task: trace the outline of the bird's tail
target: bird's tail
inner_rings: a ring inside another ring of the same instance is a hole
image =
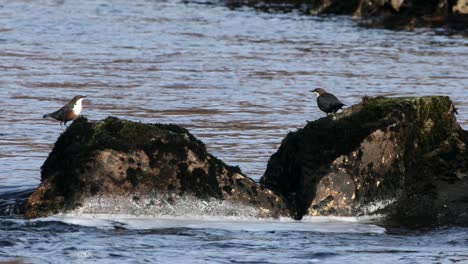
[[[43,118],[47,118],[50,117],[50,114],[47,114],[43,115]]]

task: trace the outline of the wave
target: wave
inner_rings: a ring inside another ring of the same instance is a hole
[[[379,227],[371,222],[377,217],[347,217],[325,216],[308,216],[299,221],[287,217],[273,218],[262,218],[260,209],[240,203],[214,199],[201,199],[191,196],[183,196],[173,200],[171,197],[158,195],[145,197],[139,196],[130,197],[126,196],[105,197],[99,196],[86,199],[79,208],[74,210],[49,217],[32,220],[20,220],[28,222],[60,222],[68,224],[109,229],[161,229],[174,228],[215,229],[245,231],[264,231],[268,232],[295,231],[334,233],[372,233],[381,234],[385,232],[385,228]],[[8,208],[18,210],[20,202],[30,196],[31,190],[3,193],[1,197],[4,205],[3,209]]]
[[[180,216],[189,217],[212,216],[243,217],[259,217],[262,213],[261,209],[241,203],[211,198],[201,199],[190,195],[178,196],[174,196],[162,194],[155,194],[151,195],[117,196],[96,196],[85,199],[80,207],[68,213],[72,215],[93,214],[131,215],[138,216],[142,215],[151,216]]]
[[[83,214],[79,215],[69,214],[61,214],[50,217],[39,219],[39,221],[59,221],[69,224],[94,227],[108,229],[129,229],[131,230],[150,229],[185,228],[202,229],[217,229],[234,231],[267,232],[295,231],[306,232],[341,233],[368,233],[381,234],[385,233],[385,229],[369,222],[361,221],[355,217],[312,217],[299,221],[294,220],[290,218],[281,218],[277,219],[269,218],[265,218],[209,216],[190,217],[186,216],[147,216],[96,214]]]
[[[179,197],[174,201],[165,196],[138,197],[138,199],[130,197],[116,196],[118,197],[95,197],[88,199],[78,208],[72,211],[50,217],[39,219],[39,221],[58,221],[73,225],[88,226],[109,229],[153,229],[182,228],[236,230],[249,231],[300,231],[323,232],[352,233],[384,233],[385,229],[369,222],[374,217],[339,217],[311,216],[299,221],[294,220],[288,217],[274,218],[265,218],[259,217],[261,210],[244,204],[214,199],[205,200],[190,196]]]
[[[35,190],[31,188],[27,189],[22,189],[18,187],[0,187],[0,216],[10,216],[17,215],[21,214],[21,207],[26,200]]]

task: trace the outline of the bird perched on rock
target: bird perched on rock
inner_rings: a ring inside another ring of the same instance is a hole
[[[318,97],[317,98],[317,104],[320,110],[321,110],[327,114],[327,115],[331,113],[333,115],[340,109],[345,105],[340,101],[332,94],[326,92],[323,88],[317,88],[313,90],[310,92],[314,92]]]
[[[43,118],[51,117],[59,121],[60,121],[60,125],[61,127],[63,122],[66,125],[67,121],[71,121],[77,118],[81,112],[82,108],[82,103],[83,99],[87,96],[77,95],[68,103],[57,111],[44,115]]]

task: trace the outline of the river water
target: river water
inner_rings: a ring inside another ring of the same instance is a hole
[[[275,152],[285,134],[323,115],[317,108],[311,89],[322,86],[349,105],[359,102],[363,95],[408,96],[449,95],[458,107],[460,125],[468,129],[468,40],[458,35],[449,35],[427,30],[400,32],[359,28],[349,17],[316,17],[287,14],[260,13],[250,9],[231,10],[223,6],[169,1],[115,0],[39,1],[0,1],[0,195],[14,194],[36,187],[40,180],[40,168],[62,130],[56,121],[41,119],[43,114],[56,110],[77,94],[87,95],[82,113],[92,120],[98,120],[110,115],[145,122],[175,123],[184,126],[205,143],[209,151],[231,165],[239,165],[244,173],[258,180],[264,171],[269,156]],[[386,229],[364,219],[311,217],[298,222],[287,219],[253,219],[248,216],[199,215],[194,204],[195,212],[189,216],[147,215],[62,215],[31,221],[12,216],[0,218],[0,261],[19,263],[113,263],[117,262],[178,263],[427,263],[468,263],[468,228],[444,228],[433,230]]]

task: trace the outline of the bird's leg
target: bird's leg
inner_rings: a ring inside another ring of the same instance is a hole
[[[336,116],[334,115],[337,113],[333,112],[329,112],[331,113],[327,113],[327,117],[331,118],[332,120],[336,120]]]

